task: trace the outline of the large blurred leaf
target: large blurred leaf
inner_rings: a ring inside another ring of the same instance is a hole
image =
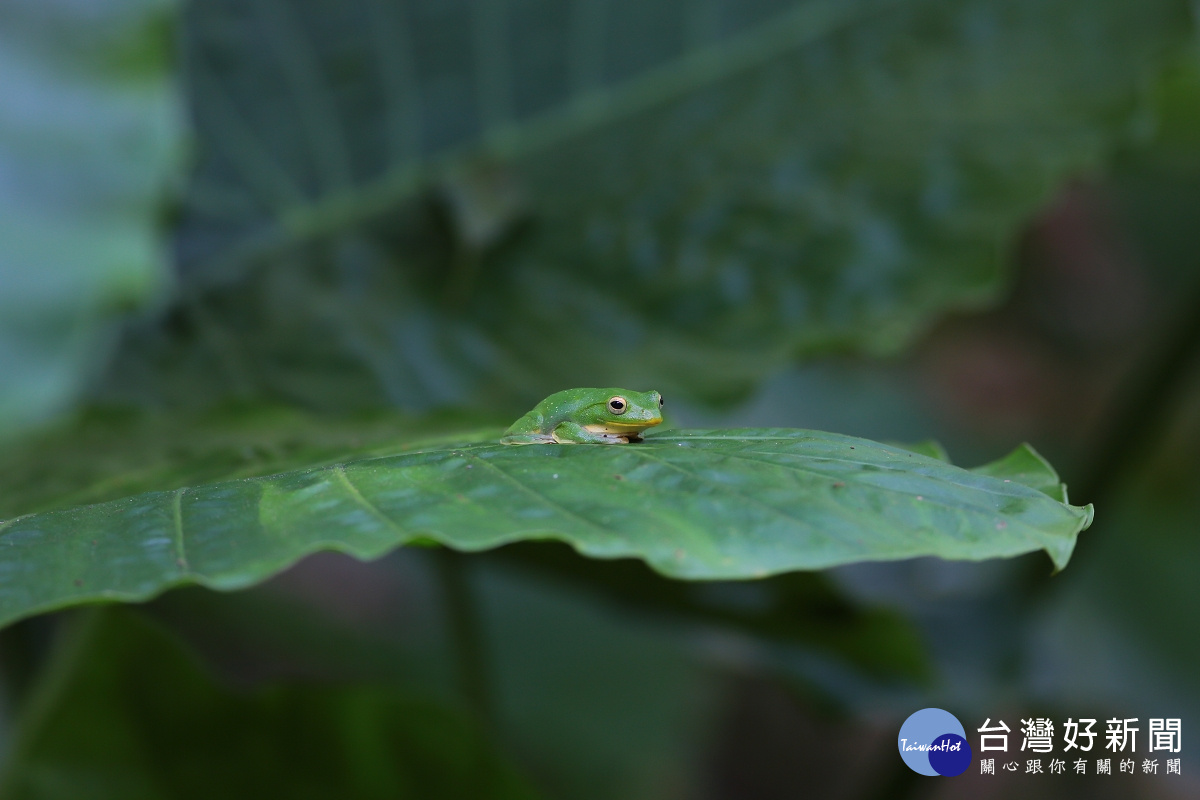
[[[1045,595],[1027,635],[1023,662],[1027,691],[1063,707],[1111,709],[1119,716],[1197,718],[1200,714],[1200,682],[1196,667],[1200,654],[1200,643],[1192,633],[1200,627],[1200,595],[1196,590],[1196,577],[1200,570],[1200,384],[1200,373],[1193,372],[1190,390],[1181,393],[1178,416],[1149,458],[1142,459],[1110,495],[1111,514],[1105,514],[1095,542],[1077,568],[1064,575],[1057,592]],[[1194,750],[1183,749],[1184,768],[1200,768]]]
[[[689,646],[687,633],[695,632],[657,623],[640,611],[620,614],[565,580],[545,581],[531,575],[487,568],[471,571],[492,679],[497,722],[510,751],[549,795],[580,800],[684,798],[688,795],[676,782],[703,758],[718,694],[717,678]]]
[[[1195,535],[1200,523],[1200,472],[1193,460],[1189,474],[1160,475],[1142,474],[1116,498],[1115,516],[1105,526],[1081,572],[1047,603],[1050,608],[1034,646],[1048,657],[1029,670],[1034,683],[1049,693],[1066,693],[1074,699],[1084,695],[1113,697],[1126,704],[1151,698],[1156,705],[1176,703],[1200,710],[1200,686],[1195,669],[1200,649],[1194,637],[1180,634],[1200,626],[1200,606],[1195,589],[1195,577],[1200,565],[1200,546]],[[1100,648],[1108,651],[1102,660],[1092,656]]]
[[[850,437],[791,428],[665,432],[633,446],[592,446],[463,444],[279,475],[148,494],[112,502],[14,519],[0,525],[0,622],[69,604],[104,599],[138,600],[185,581],[230,590],[256,583],[310,552],[328,548],[371,559],[402,543],[432,540],[473,552],[524,539],[560,538],[593,558],[639,557],[667,576],[690,579],[753,578],[786,571],[928,555],[976,561],[1045,549],[1059,569],[1066,565],[1079,532],[1091,523],[1092,507],[1071,507],[1026,484],[1030,476],[980,475],[913,452]]]
[[[158,798],[342,797],[347,798],[529,798],[536,794],[490,751],[479,728],[459,713],[383,690],[362,688],[283,687],[236,694],[202,672],[172,641],[127,611],[97,612],[64,646],[23,721],[0,786],[5,798],[148,800]]]
[[[1124,160],[1112,187],[1151,289],[1146,329],[1126,381],[1124,402],[1110,420],[1107,446],[1096,451],[1109,458],[1096,466],[1094,482],[1105,489],[1105,514],[1084,557],[1044,599],[1025,659],[1030,685],[1044,696],[1095,705],[1097,699],[1137,714],[1196,718],[1200,713],[1200,641],[1190,633],[1200,627],[1200,595],[1195,588],[1200,565],[1200,329],[1200,272],[1196,267],[1200,230],[1194,223],[1200,204],[1200,55],[1193,51],[1164,80],[1158,91],[1166,122],[1158,132],[1154,148]],[[1184,750],[1183,757],[1200,768],[1195,751]]]
[[[130,331],[125,357],[107,385],[110,397],[191,402],[224,392],[263,393],[332,409],[388,402],[414,408],[487,396],[496,404],[534,399],[566,384],[650,385],[727,398],[793,355],[839,348],[884,352],[900,347],[942,310],[992,298],[1001,280],[1001,259],[1014,231],[1064,178],[1095,165],[1142,117],[1140,95],[1164,54],[1189,27],[1184,1],[845,0],[506,2],[224,0],[194,5],[187,23],[193,105],[204,145],[177,251],[191,298],[169,319]]]
[[[127,0],[104,3],[84,3],[61,0],[8,0],[0,5],[0,229],[0,440],[68,405],[95,361],[111,345],[113,316],[143,301],[162,285],[163,258],[156,230],[163,188],[180,163],[182,132],[181,103],[172,68],[171,38],[175,3],[170,0]]]
[[[615,604],[639,612],[733,633],[762,645],[774,646],[780,650],[798,646],[806,651],[835,659],[841,675],[855,672],[881,683],[919,682],[931,676],[922,638],[904,617],[888,608],[855,605],[842,595],[824,572],[795,572],[756,581],[691,582],[666,580],[638,560],[599,561],[583,559],[565,547],[526,543],[503,548],[495,554],[500,563],[511,562],[528,574],[553,576],[578,588],[593,591]]]

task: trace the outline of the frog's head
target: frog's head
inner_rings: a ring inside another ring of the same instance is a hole
[[[602,402],[589,408],[588,428],[614,434],[634,434],[659,424],[663,421],[661,408],[665,404],[658,391],[639,392],[617,389],[600,390]]]

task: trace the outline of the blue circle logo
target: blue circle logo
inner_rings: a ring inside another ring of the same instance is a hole
[[[972,752],[963,727],[958,719],[948,712],[937,708],[927,708],[918,711],[909,716],[901,727],[898,738],[899,753],[908,767],[920,774],[931,776],[956,776],[962,774],[971,764]]]

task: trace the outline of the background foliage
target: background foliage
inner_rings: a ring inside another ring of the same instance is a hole
[[[635,563],[589,561],[557,545],[524,544],[468,557],[417,547],[368,565],[319,555],[261,587],[230,595],[180,589],[138,608],[37,617],[1,632],[6,793],[35,797],[250,796],[265,787],[334,785],[357,796],[752,797],[919,795],[891,749],[898,722],[915,708],[940,704],[965,720],[1040,714],[1196,717],[1194,572],[1200,472],[1200,290],[1193,219],[1200,210],[1200,85],[1190,5],[1180,0],[872,0],[824,2],[257,0],[28,3],[0,10],[0,131],[0,505],[0,518],[391,452],[413,440],[507,423],[548,392],[573,384],[661,389],[678,425],[809,427],[896,441],[939,438],[959,463],[985,463],[1027,439],[1061,467],[1073,499],[1102,509],[1067,570],[1051,579],[1045,555],[967,565],[931,560],[853,566],[742,583],[671,583]],[[1163,797],[1196,789],[1190,761],[1180,779],[1148,776],[1138,791]],[[1079,782],[1050,788],[1038,792],[1098,796],[1125,788]]]

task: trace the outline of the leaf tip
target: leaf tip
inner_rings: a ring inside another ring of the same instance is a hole
[[[1093,504],[1089,503],[1081,508],[1084,513],[1084,518],[1078,532],[1081,532],[1088,529],[1092,524],[1094,520],[1094,508]]]

